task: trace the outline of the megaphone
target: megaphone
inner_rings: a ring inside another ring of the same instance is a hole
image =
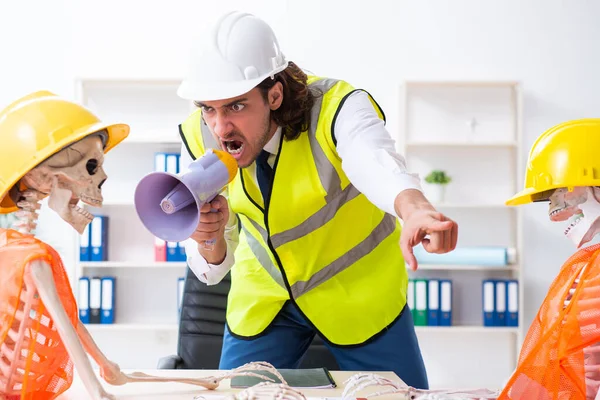
[[[143,177],[136,187],[134,198],[135,208],[138,215],[144,226],[156,237],[168,242],[178,242],[188,239],[196,229],[199,223],[201,207],[213,199],[235,178],[238,168],[235,158],[225,151],[208,149],[204,155],[191,163],[187,172],[179,176],[166,172],[153,172]]]

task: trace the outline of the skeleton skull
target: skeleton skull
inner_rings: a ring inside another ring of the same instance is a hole
[[[92,214],[76,204],[80,201],[94,207],[101,207],[103,201],[101,188],[107,177],[103,169],[105,132],[101,132],[89,136],[71,145],[45,160],[23,177],[21,182],[27,189],[13,194],[16,203],[22,198],[25,191],[34,193],[37,199],[41,199],[49,195],[48,203],[49,207],[59,214],[61,218],[68,223],[81,234],[93,218]]]
[[[591,240],[600,230],[600,187],[576,187],[570,191],[566,188],[561,188],[555,189],[549,197],[549,216],[552,221],[566,221],[570,219],[570,223],[564,233],[578,248]]]

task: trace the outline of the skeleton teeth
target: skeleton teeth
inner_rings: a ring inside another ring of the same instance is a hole
[[[569,225],[564,232],[565,235],[569,233],[572,228],[580,222],[583,216],[583,214],[579,214],[577,215],[576,215],[574,220]]]
[[[91,213],[84,209],[78,206],[74,205],[70,205],[71,208],[75,211],[87,218],[89,221],[93,220],[93,216]]]
[[[89,204],[96,205],[101,205],[102,203],[102,201],[94,198],[92,198],[83,194],[81,195],[80,196],[81,200]]]

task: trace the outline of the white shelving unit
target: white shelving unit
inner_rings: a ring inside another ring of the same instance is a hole
[[[176,354],[178,325],[177,278],[186,276],[186,262],[155,262],[154,237],[142,224],[136,212],[133,200],[135,188],[142,177],[154,170],[154,153],[159,152],[179,153],[181,149],[178,126],[192,111],[193,104],[179,98],[176,93],[180,79],[134,80],[78,79],[77,84],[77,99],[96,113],[104,121],[124,122],[132,126],[129,137],[106,155],[104,167],[108,177],[103,187],[104,204],[102,208],[88,208],[93,214],[109,216],[108,249],[108,261],[97,262],[75,262],[74,282],[81,276],[116,276],[115,323],[110,325],[88,324],[87,328],[107,356],[124,368],[155,368],[160,357]]]
[[[499,246],[513,248],[516,254],[515,262],[506,266],[495,267],[475,265],[442,265],[420,264],[418,271],[409,270],[409,276],[414,279],[440,278],[453,280],[453,327],[416,326],[431,385],[437,387],[492,387],[501,388],[516,366],[523,336],[525,332],[520,311],[518,327],[483,327],[482,284],[483,279],[515,279],[519,281],[519,311],[523,310],[522,257],[522,225],[520,208],[505,206],[504,202],[521,188],[523,169],[520,163],[522,127],[520,86],[517,82],[406,81],[401,90],[400,134],[397,147],[406,158],[409,169],[421,177],[426,195],[433,194],[424,179],[432,170],[443,170],[453,179],[446,188],[444,199],[433,203],[438,210],[456,221],[459,225],[458,246]]]
[[[518,85],[513,82],[407,82],[402,91],[402,110],[399,121],[404,121],[398,140],[399,149],[406,157],[410,169],[423,177],[432,169],[444,169],[454,178],[447,190],[445,201],[434,205],[459,223],[459,245],[497,245],[515,247],[518,262],[509,266],[493,267],[474,265],[421,265],[417,272],[408,271],[411,277],[453,279],[453,327],[416,327],[428,371],[431,385],[451,387],[500,387],[514,369],[524,330],[522,324],[518,327],[482,327],[481,280],[492,277],[519,279],[519,302],[522,311],[522,251],[520,209],[506,207],[503,202],[520,188],[521,102]],[[108,180],[103,186],[104,206],[92,212],[109,216],[108,262],[75,262],[71,275],[75,292],[77,279],[82,276],[116,276],[115,325],[86,325],[102,350],[124,368],[155,368],[158,358],[177,352],[177,278],[185,275],[185,262],[154,262],[154,238],[143,226],[134,208],[133,193],[139,180],[154,169],[154,152],[179,152],[181,147],[177,126],[193,110],[193,105],[176,97],[179,80],[114,80],[80,79],[77,86],[77,99],[95,111],[104,120],[122,121],[131,125],[131,134],[122,144],[107,154],[105,164]],[[474,130],[466,123],[474,118]]]

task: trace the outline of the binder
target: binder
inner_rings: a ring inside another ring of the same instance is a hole
[[[414,326],[427,326],[427,305],[428,301],[427,286],[427,280],[423,279],[415,279],[415,315]]]
[[[440,301],[439,299],[440,295],[439,280],[435,279],[429,279],[428,282],[428,312],[427,325],[432,326],[439,326],[439,309]]]
[[[90,309],[90,324],[99,324],[101,321],[100,315],[101,311],[101,304],[102,292],[101,277],[92,277],[90,280],[90,303],[89,301]]]
[[[495,321],[494,317],[495,311],[495,285],[493,280],[484,280],[482,285],[482,289],[483,325],[486,326],[494,326]]]
[[[155,262],[167,262],[166,251],[166,242],[158,237],[155,237],[154,250],[155,248]],[[166,153],[155,153],[155,161],[154,170],[157,172],[167,172],[166,157]]]
[[[177,242],[167,242],[166,245],[166,261],[171,262],[175,262],[179,261],[179,251],[178,247]]]
[[[495,282],[496,292],[496,300],[495,304],[496,306],[495,315],[495,326],[506,326],[506,304],[507,306],[506,297],[507,290],[506,285],[506,281],[500,280]]]
[[[519,316],[519,307],[518,280],[509,280],[507,284],[507,313],[506,324],[507,326],[516,327],[518,326]]]
[[[163,240],[157,237],[155,237],[154,243],[155,257],[155,261],[158,262],[167,262],[166,242]]]
[[[82,323],[86,324],[90,323],[90,307],[89,303],[90,297],[90,281],[88,277],[79,277],[78,300],[79,318]]]
[[[410,310],[411,313],[414,321],[415,317],[415,303],[414,280],[410,279],[409,279],[408,283],[407,292],[407,305]]]
[[[452,280],[440,280],[440,309],[439,326],[452,326]]]
[[[91,233],[90,237],[91,251],[91,261],[99,262],[100,261],[107,261],[108,257],[108,216],[94,216],[94,217],[91,223]]]
[[[90,240],[90,235],[91,233],[89,228],[90,224],[87,224],[84,231],[80,237],[80,261],[82,262],[91,261]]]
[[[178,310],[180,314],[181,313],[183,298],[185,282],[185,278],[184,277],[180,277],[178,278],[177,289]]]
[[[183,262],[187,261],[186,251],[185,250],[185,246],[184,242],[178,242],[177,245],[177,260],[181,262]]]
[[[154,171],[157,172],[166,172],[166,153],[158,152],[156,152],[154,158]]]
[[[100,324],[114,324],[114,315],[115,293],[115,277],[103,277],[101,280],[102,285],[101,290],[101,313]]]

